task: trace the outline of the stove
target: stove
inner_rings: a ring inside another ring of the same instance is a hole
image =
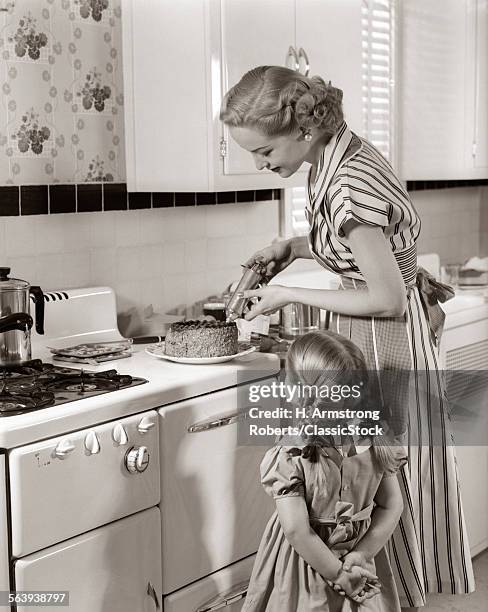
[[[78,368],[64,367],[42,362],[39,358],[19,365],[2,367],[0,371],[0,417],[13,416],[50,407],[139,385],[146,383],[146,379],[120,374],[114,369],[97,372],[87,371]]]

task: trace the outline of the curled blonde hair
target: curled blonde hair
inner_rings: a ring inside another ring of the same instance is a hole
[[[332,331],[319,330],[305,334],[293,342],[288,352],[286,362],[287,378],[296,384],[318,388],[338,384],[351,386],[362,383],[362,400],[349,400],[356,405],[360,401],[363,408],[371,401],[368,395],[368,371],[364,355],[357,345],[345,337]],[[372,440],[374,458],[381,469],[388,473],[395,473],[399,466],[399,461],[389,445],[385,445],[385,439],[374,436]],[[311,417],[314,409],[319,406],[323,410],[331,408],[332,403],[330,399],[322,399],[302,396],[299,401],[300,407],[305,409],[307,415],[301,423],[314,423],[318,420]],[[326,446],[326,440],[318,436],[303,437],[305,445],[301,452],[302,456],[315,463],[318,459],[320,448]]]
[[[293,70],[278,66],[261,66],[248,71],[235,86],[228,91],[223,100],[219,118],[227,125],[237,127],[253,127],[268,136],[286,135],[300,130],[304,133],[313,127],[318,128],[331,135],[337,132],[344,119],[342,105],[343,92],[318,76],[307,77]]]

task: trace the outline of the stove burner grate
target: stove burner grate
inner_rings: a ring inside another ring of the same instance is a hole
[[[0,417],[17,415],[51,406],[55,406],[69,402],[145,383],[145,379],[118,374],[115,369],[98,372],[85,371],[81,369],[66,367],[43,362],[37,359],[21,364],[10,366],[5,366],[0,369]]]

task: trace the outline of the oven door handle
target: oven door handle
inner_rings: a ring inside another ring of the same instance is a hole
[[[236,585],[230,590],[219,595],[196,609],[195,612],[212,612],[223,609],[246,597],[249,585],[249,581],[247,580]]]
[[[156,608],[156,612],[160,611],[161,609],[158,597],[156,592],[151,582],[148,582],[147,587],[147,595],[149,595],[153,600],[155,604]]]
[[[245,420],[248,416],[247,410],[238,410],[214,416],[208,419],[194,423],[187,428],[188,433],[196,433],[210,430],[216,428],[225,426]]]

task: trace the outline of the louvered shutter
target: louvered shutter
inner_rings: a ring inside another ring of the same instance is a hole
[[[394,97],[393,93],[395,54],[395,0],[363,0],[362,9],[362,41],[363,55],[362,59],[363,89],[363,131],[361,135],[371,142],[394,164]],[[306,201],[306,186],[284,189],[282,228],[281,233],[286,237],[307,234],[308,227],[304,212]]]

